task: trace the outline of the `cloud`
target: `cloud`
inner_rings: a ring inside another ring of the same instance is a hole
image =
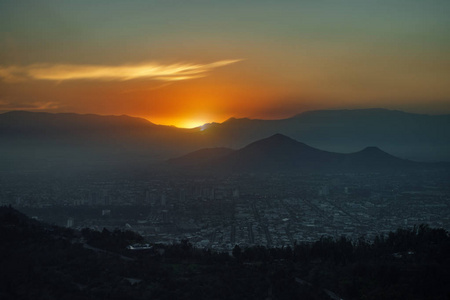
[[[22,110],[47,110],[56,109],[59,107],[56,103],[52,102],[44,102],[36,101],[38,102],[18,103],[14,103],[0,100],[0,111]]]
[[[192,79],[206,76],[207,72],[213,69],[235,63],[240,61],[240,59],[235,60],[224,60],[206,64],[180,63],[166,65],[155,63],[148,63],[129,65],[112,66],[102,65],[82,65],[60,64],[34,64],[26,66],[0,66],[0,78],[9,83],[31,80],[47,80],[51,81],[80,80],[124,81],[142,78],[163,81],[175,81]]]

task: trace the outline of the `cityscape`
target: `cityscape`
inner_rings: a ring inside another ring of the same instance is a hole
[[[100,180],[87,176],[83,178],[63,178],[52,180],[17,180],[12,176],[1,176],[0,205],[11,205],[33,218],[48,223],[77,229],[90,228],[96,230],[130,230],[142,235],[149,243],[175,244],[187,238],[196,248],[225,252],[231,251],[236,244],[245,247],[260,245],[268,247],[283,247],[305,242],[313,242],[325,237],[337,238],[344,236],[355,242],[359,239],[370,241],[393,230],[427,224],[433,227],[450,229],[450,217],[448,173],[439,171],[425,171],[412,174],[329,174],[303,175],[270,174],[262,175],[252,174],[236,175],[223,178],[192,178],[185,176],[165,176],[131,180],[116,174]]]

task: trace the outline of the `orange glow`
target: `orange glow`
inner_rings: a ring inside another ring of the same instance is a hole
[[[155,124],[170,125],[182,128],[191,128],[214,122],[222,122],[231,117],[241,118],[278,119],[292,116],[307,110],[374,107],[380,107],[413,111],[435,113],[437,108],[441,111],[449,111],[450,86],[444,85],[446,76],[424,78],[422,85],[415,79],[414,89],[408,89],[407,77],[392,73],[389,80],[380,81],[376,77],[364,84],[352,84],[351,78],[346,81],[340,72],[325,73],[326,65],[319,69],[305,63],[299,76],[294,69],[288,69],[283,73],[277,72],[277,66],[262,64],[255,60],[247,59],[237,63],[224,62],[212,59],[215,63],[195,66],[195,70],[189,69],[189,80],[175,80],[181,75],[187,75],[168,65],[158,73],[140,77],[133,75],[139,73],[140,68],[128,69],[115,68],[110,76],[103,68],[84,67],[64,69],[54,68],[14,70],[2,73],[0,67],[0,89],[2,93],[0,101],[0,111],[17,110],[87,113],[106,115],[126,115],[144,118]],[[426,97],[434,99],[434,107],[421,100]],[[351,74],[359,74],[358,69],[354,69]],[[387,89],[381,89],[386,81]],[[102,79],[108,74],[109,81]],[[244,55],[232,55],[236,57],[244,57]],[[227,67],[217,68],[227,63]],[[385,74],[380,71],[372,74],[380,74]],[[202,78],[194,78],[201,74]],[[96,80],[91,79],[95,74]],[[363,76],[351,75],[359,78]]]
[[[208,121],[198,120],[194,119],[190,120],[189,119],[185,120],[180,120],[174,124],[173,125],[177,127],[184,128],[193,128],[201,126],[206,123],[208,123]]]
[[[335,0],[324,6],[320,1],[262,1],[256,5],[251,1],[190,1],[135,1],[130,5],[125,1],[111,1],[94,4],[87,1],[44,1],[29,1],[24,6],[18,1],[2,1],[0,13],[0,113],[12,110],[21,110],[108,115],[126,115],[148,119],[153,123],[183,127],[198,126],[205,122],[220,122],[230,118],[276,119],[285,118],[308,110],[369,108],[378,107],[421,113],[440,114],[450,112],[450,59],[447,12],[450,8],[450,1],[436,1],[432,6],[426,1],[416,1],[404,12],[402,1],[359,1],[357,5],[343,5]]]
[[[195,106],[191,107],[185,107],[185,111],[180,111],[174,110],[171,115],[167,115],[163,114],[150,116],[145,116],[146,119],[155,124],[173,126],[180,128],[194,128],[199,127],[207,123],[223,121],[228,118],[217,118],[217,116],[206,113],[201,114],[197,112]]]

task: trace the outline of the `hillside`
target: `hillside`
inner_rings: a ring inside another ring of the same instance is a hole
[[[105,230],[101,232],[85,229],[80,232],[44,224],[31,220],[12,208],[0,207],[0,261],[2,268],[0,275],[0,298],[5,299],[207,299],[264,299],[269,297],[279,299],[364,299],[446,299],[450,292],[448,284],[450,277],[450,236],[444,229],[433,229],[423,225],[409,229],[400,229],[385,236],[377,236],[374,241],[366,241],[362,238],[353,242],[343,237],[335,240],[324,237],[311,244],[297,244],[293,247],[273,248],[269,249],[263,246],[245,248],[235,247],[231,256],[226,253],[217,253],[207,249],[195,249],[187,240],[171,245],[150,245],[149,250],[127,250],[126,245],[137,241],[142,243],[142,237],[131,232]]]

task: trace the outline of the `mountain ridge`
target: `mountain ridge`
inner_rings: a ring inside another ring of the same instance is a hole
[[[194,169],[207,170],[212,172],[251,173],[281,173],[304,172],[308,173],[347,172],[360,172],[367,173],[385,171],[402,171],[431,166],[396,157],[374,146],[370,146],[353,153],[337,153],[320,150],[281,134],[278,133],[261,140],[255,141],[244,147],[227,153],[221,156],[208,156],[208,152],[195,151],[204,155],[203,159],[189,162],[190,154],[169,161],[174,162],[173,166],[189,166]]]
[[[368,145],[375,145],[395,156],[421,161],[450,161],[450,115],[423,115],[383,109],[331,110],[306,112],[287,119],[274,120],[230,119],[222,123],[211,123],[192,129],[185,129],[155,124],[145,119],[126,116],[101,116],[93,114],[53,113],[13,111],[0,114],[0,164],[16,168],[17,162],[34,161],[44,164],[58,160],[57,164],[75,162],[76,165],[91,164],[121,164],[125,165],[132,164],[139,166],[162,161],[200,149],[221,147],[235,149],[243,148],[251,143],[279,133],[301,141],[312,147],[338,153],[347,153],[359,151]]]
[[[235,148],[246,145],[249,141],[261,139],[276,133],[282,133],[304,142],[314,147],[336,152],[354,152],[368,145],[376,145],[395,155],[417,160],[426,160],[433,161],[450,160],[450,114],[436,115],[413,114],[395,110],[379,109],[360,109],[358,110],[325,110],[305,112],[286,119],[273,120],[247,119],[232,119],[228,122],[209,126],[203,132],[204,134],[214,136],[233,144]]]

